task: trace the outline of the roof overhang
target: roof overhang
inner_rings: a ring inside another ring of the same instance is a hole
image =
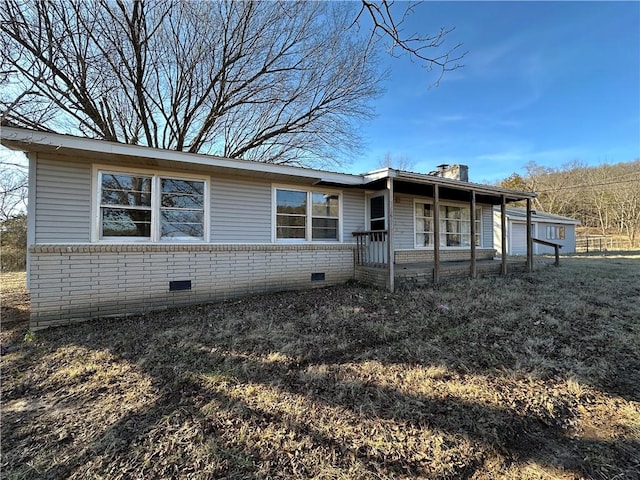
[[[175,168],[237,176],[256,177],[284,182],[293,181],[331,186],[360,188],[377,190],[386,188],[387,180],[393,178],[396,192],[432,197],[435,185],[439,187],[440,198],[451,200],[468,201],[474,192],[478,203],[498,205],[504,200],[508,203],[537,197],[535,193],[517,191],[434,176],[430,175],[385,168],[358,175],[293,166],[234,159],[216,156],[161,149],[86,138],[14,127],[2,126],[0,130],[0,140],[3,145],[13,150],[71,156],[87,162],[100,162],[154,168]]]
[[[143,146],[126,144],[12,127],[2,126],[0,130],[0,140],[3,145],[13,150],[61,155],[69,155],[94,161],[101,161],[106,163],[127,161],[139,166],[172,166],[235,175],[267,178],[280,180],[293,179],[306,181],[316,184],[332,184],[346,186],[362,186],[362,176],[293,166],[234,159],[208,155],[160,149]]]
[[[578,220],[567,217],[543,215],[544,216],[539,215],[533,210],[531,216],[532,222],[541,223],[559,224],[570,225],[579,225],[582,223]],[[510,220],[518,222],[526,222],[526,213],[512,212],[506,211],[506,217]]]
[[[433,197],[434,186],[438,186],[440,198],[448,200],[468,201],[472,193],[475,193],[477,202],[495,205],[500,204],[504,196],[506,203],[536,198],[536,194],[531,192],[525,192],[472,183],[430,175],[385,168],[364,175],[365,185],[371,188],[380,188],[385,183],[387,178],[394,178],[395,192]]]

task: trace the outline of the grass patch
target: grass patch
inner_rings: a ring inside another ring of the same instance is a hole
[[[435,288],[393,293],[351,285],[303,292],[275,294],[36,332],[26,343],[18,322],[3,332],[3,344],[13,347],[2,358],[2,478],[321,478],[325,479],[444,478],[602,478],[640,478],[640,254],[621,255],[563,257],[561,268],[544,268],[523,276],[452,282]],[[24,298],[3,293],[3,313],[9,298]]]

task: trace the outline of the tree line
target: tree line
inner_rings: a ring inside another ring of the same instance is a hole
[[[533,162],[526,165],[524,175],[515,173],[500,182],[500,186],[526,191],[536,192],[538,196],[534,201],[535,208],[546,212],[574,218],[580,221],[582,226],[604,235],[616,235],[626,238],[630,248],[640,246],[640,158],[634,161],[596,166],[588,166],[580,162],[572,162],[557,168],[540,166]]]

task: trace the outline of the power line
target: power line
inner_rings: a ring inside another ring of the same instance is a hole
[[[640,177],[634,179],[611,182],[598,183],[586,184],[563,186],[557,189],[538,190],[536,193],[542,193],[553,192],[559,190],[581,188],[599,186],[605,186],[625,183],[638,182],[640,183]]]

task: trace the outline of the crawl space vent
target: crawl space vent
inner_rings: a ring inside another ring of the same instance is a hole
[[[179,281],[170,281],[169,284],[169,289],[170,291],[191,290],[191,280],[181,280]]]

